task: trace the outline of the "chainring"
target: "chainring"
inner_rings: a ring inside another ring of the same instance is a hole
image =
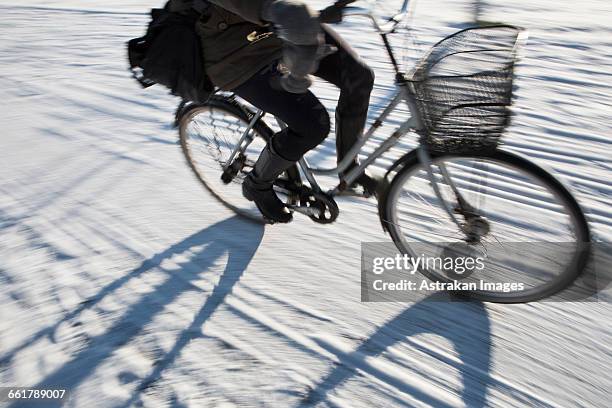
[[[337,218],[339,214],[339,209],[337,204],[333,198],[326,194],[312,191],[308,191],[300,196],[300,205],[318,210],[318,215],[313,214],[308,216],[314,221],[321,224],[329,224],[334,222]]]

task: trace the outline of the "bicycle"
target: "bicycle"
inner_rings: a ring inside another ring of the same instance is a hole
[[[344,16],[367,18],[381,38],[395,73],[395,93],[366,133],[335,168],[312,168],[305,157],[276,181],[274,189],[285,198],[287,207],[322,224],[334,223],[339,214],[339,208],[334,198],[346,192],[353,181],[370,165],[394,146],[408,133],[417,134],[420,146],[396,161],[386,172],[377,192],[379,217],[382,226],[402,253],[415,256],[415,242],[438,242],[442,237],[474,247],[502,239],[521,241],[541,240],[571,243],[570,256],[556,276],[545,273],[545,282],[521,291],[509,293],[487,290],[469,291],[467,295],[480,300],[506,303],[527,302],[551,296],[569,286],[585,267],[589,254],[590,233],[586,219],[579,205],[567,188],[547,171],[523,157],[500,149],[500,139],[509,122],[514,68],[518,50],[526,37],[523,29],[509,25],[467,28],[441,40],[407,73],[402,72],[388,38],[409,14],[409,0],[405,0],[400,11],[382,26],[370,9],[348,6],[343,7]],[[265,222],[255,206],[242,197],[240,184],[273,132],[264,119],[266,113],[248,106],[231,93],[218,92],[205,103],[183,104],[177,114],[181,146],[189,165],[201,183],[228,208],[253,221]],[[407,104],[411,116],[356,168],[343,174],[363,147],[402,101]],[[339,185],[325,193],[314,175],[339,175]],[[440,271],[421,270],[430,280],[450,282],[452,277]]]

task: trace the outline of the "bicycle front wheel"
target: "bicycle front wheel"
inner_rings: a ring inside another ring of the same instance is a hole
[[[589,254],[590,233],[584,214],[570,192],[556,179],[540,167],[522,157],[503,151],[497,150],[482,155],[456,154],[432,154],[431,172],[439,189],[439,195],[434,191],[427,168],[420,163],[416,154],[408,155],[401,169],[390,184],[385,201],[383,219],[398,249],[403,253],[415,257],[442,257],[463,248],[463,253],[480,254],[487,259],[487,268],[464,275],[435,266],[419,270],[434,281],[449,282],[460,279],[465,284],[474,283],[464,294],[480,300],[504,303],[530,302],[550,296],[569,286],[585,267]],[[520,283],[510,291],[502,283]],[[443,204],[449,209],[455,219],[444,209]]]

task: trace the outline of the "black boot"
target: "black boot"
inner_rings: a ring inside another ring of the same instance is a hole
[[[292,221],[292,215],[286,208],[284,204],[278,197],[273,189],[273,184],[277,177],[295,163],[285,159],[276,153],[269,142],[260,155],[252,170],[245,179],[242,186],[244,197],[251,201],[254,201],[257,207],[265,218],[271,222],[286,223]]]
[[[342,160],[352,147],[358,141],[358,137],[363,134],[363,120],[359,117],[343,117],[337,114],[336,117],[336,139],[337,157],[338,163]],[[378,183],[376,180],[364,172],[355,179],[349,188],[353,189],[358,186],[362,187],[366,198],[376,194]],[[359,167],[359,162],[357,157],[341,175],[347,174],[354,168]]]
[[[367,172],[363,172],[355,179],[349,187],[349,189],[356,190],[356,187],[360,186],[363,190],[363,196],[367,197],[376,196],[379,182],[374,178],[367,174]],[[355,161],[349,165],[349,167],[341,174],[343,175],[347,174],[354,168],[358,167],[359,163],[358,161]]]

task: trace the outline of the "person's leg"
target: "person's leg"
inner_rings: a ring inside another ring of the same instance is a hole
[[[279,81],[282,75],[274,66],[257,74],[245,83],[234,90],[236,94],[250,103],[266,112],[275,116],[287,124],[288,128],[274,135],[272,142],[273,148],[282,156],[288,160],[297,161],[308,151],[320,144],[328,136],[330,129],[330,121],[328,112],[316,96],[309,91],[303,94],[296,94],[288,92],[281,88]]]
[[[338,48],[337,52],[328,56],[321,61],[318,70],[314,75],[319,77],[337,86],[340,90],[340,95],[336,111],[336,140],[338,163],[343,158],[362,134],[366,123],[370,97],[374,82],[374,74],[372,70],[339,35],[328,26],[323,26],[327,43]]]
[[[259,157],[252,170],[243,183],[243,192],[246,198],[254,202],[265,217],[276,222],[288,222],[293,218],[273,191],[273,183],[278,176],[298,160],[309,150],[315,147],[325,139],[329,132],[329,115],[318,99],[310,92],[303,94],[293,94],[283,90],[277,85],[281,74],[273,67],[261,72],[234,90],[236,94],[261,109],[277,117],[288,125],[286,129],[274,135],[269,143]]]

